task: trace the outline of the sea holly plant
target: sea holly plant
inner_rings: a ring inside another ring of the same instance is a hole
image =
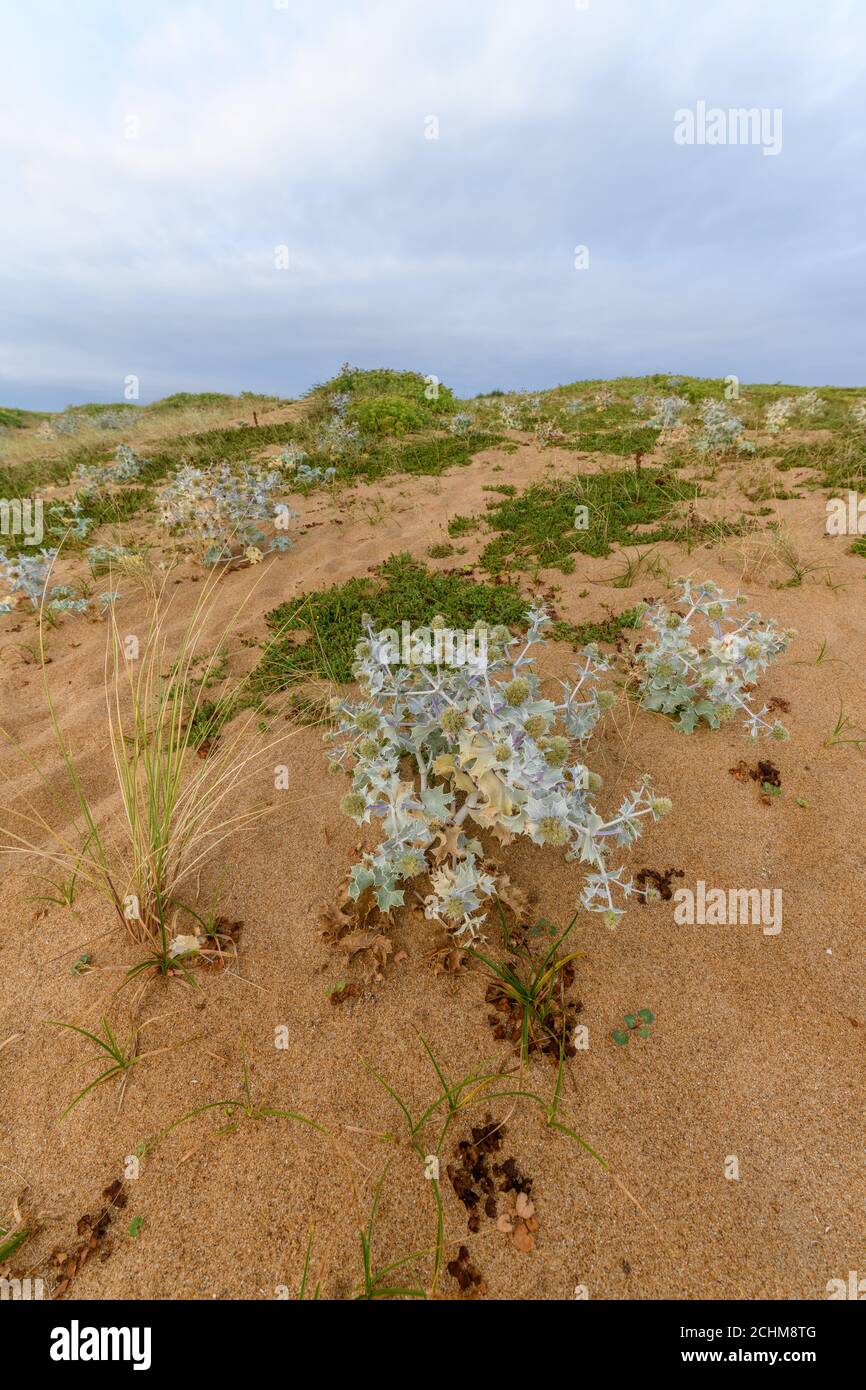
[[[58,612],[84,612],[89,604],[86,598],[78,596],[68,585],[58,585],[47,588],[52,568],[58,552],[43,548],[36,554],[26,554],[22,552],[11,558],[0,549],[0,613],[11,613],[16,603],[15,595],[21,593],[29,600],[32,607],[37,610],[42,608],[49,620]],[[8,597],[3,597],[2,592],[4,585],[8,590]]]
[[[789,733],[778,720],[768,721],[769,707],[753,708],[752,691],[768,662],[787,649],[795,633],[778,629],[774,619],[763,621],[757,612],[741,613],[745,597],[727,598],[711,580],[698,583],[681,578],[678,604],[687,610],[683,614],[660,603],[646,611],[645,620],[656,635],[653,643],[643,645],[635,655],[640,674],[640,702],[644,708],[672,716],[680,729],[690,734],[702,720],[713,729],[743,715],[747,732],[753,738],[764,732],[783,742]],[[705,629],[705,636],[695,636],[696,624]]]
[[[472,415],[466,412],[456,412],[451,418],[449,422],[449,429],[451,434],[457,436],[465,436],[471,431],[474,421]]]
[[[584,647],[573,681],[561,682],[562,699],[543,698],[532,653],[550,620],[541,605],[527,611],[528,631],[516,638],[505,625],[475,627],[486,636],[486,662],[445,664],[433,634],[445,624],[441,617],[416,632],[408,663],[397,666],[386,656],[392,635],[376,632],[367,618],[366,635],[357,645],[354,673],[362,688],[362,700],[334,699],[331,767],[352,772],[352,787],[340,806],[359,826],[380,821],[384,838],[353,867],[348,894],[356,900],[369,889],[383,913],[404,905],[408,890],[423,901],[426,918],[440,922],[464,942],[479,938],[486,919],[485,906],[507,884],[487,858],[473,829],[493,832],[503,844],[522,834],[538,845],[555,847],[588,866],[580,900],[614,930],[624,910],[619,902],[633,891],[621,865],[608,867],[609,852],[627,847],[639,836],[645,819],[655,821],[672,808],[669,800],[654,795],[648,778],[632,791],[608,820],[597,811],[593,797],[602,781],[580,758],[601,715],[615,701],[614,693],[599,688],[599,678],[611,668],[595,646]]]
[[[324,468],[307,463],[307,454],[303,449],[293,443],[284,447],[279,457],[279,461],[283,469],[291,475],[292,481],[302,484],[326,484],[332,482],[336,473],[335,465]]]
[[[754,452],[754,446],[745,439],[745,427],[743,421],[733,414],[723,402],[705,399],[700,408],[700,430],[696,446],[699,452],[706,454],[715,454],[735,448],[743,452]]]
[[[49,531],[76,539],[86,539],[93,524],[93,519],[86,512],[80,498],[76,496],[68,502],[53,505],[49,509]]]
[[[223,463],[204,468],[191,465],[181,467],[170,482],[159,491],[157,499],[163,524],[171,529],[194,534],[205,564],[215,564],[242,551],[251,561],[261,559],[264,550],[285,550],[291,548],[292,541],[285,533],[289,523],[298,517],[284,504],[274,499],[285,486],[280,472],[243,465],[235,471]],[[269,536],[259,523],[268,523],[275,529]]]
[[[793,397],[783,397],[773,402],[767,406],[765,414],[765,424],[768,432],[776,434],[789,423],[790,419],[796,408],[797,403]]]
[[[121,444],[116,447],[114,463],[105,465],[84,465],[75,474],[76,481],[80,482],[86,495],[110,483],[130,481],[139,477],[142,471],[147,466],[148,461],[138,456],[130,446]]]
[[[646,427],[659,430],[662,441],[668,439],[678,424],[681,416],[688,407],[689,403],[686,399],[675,396],[659,398],[653,403],[654,407],[652,416],[644,422]]]

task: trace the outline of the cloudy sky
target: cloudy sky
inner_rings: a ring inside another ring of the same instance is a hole
[[[137,375],[143,402],[177,390],[260,390],[291,396],[334,373],[343,360],[432,372],[461,392],[547,386],[584,377],[664,371],[813,384],[866,383],[866,193],[866,5],[856,0],[426,0],[2,0],[0,112],[0,404],[60,408],[69,402],[122,399],[124,378]],[[781,111],[781,150],[766,155],[764,143],[677,143],[675,111],[716,108]]]

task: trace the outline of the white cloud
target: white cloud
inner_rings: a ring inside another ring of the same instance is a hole
[[[289,333],[298,365],[306,342],[321,344],[336,364],[355,343],[404,361],[426,329],[438,356],[472,377],[467,350],[481,357],[567,376],[569,342],[587,372],[589,351],[617,365],[641,342],[647,365],[710,370],[745,347],[742,325],[777,313],[776,286],[788,276],[784,322],[811,326],[793,361],[803,378],[853,370],[857,290],[814,304],[802,269],[805,245],[822,265],[855,282],[864,201],[850,166],[865,141],[855,84],[862,77],[864,13],[842,1],[770,0],[758,10],[747,0],[708,10],[687,0],[593,0],[584,12],[565,0],[371,0],[273,6],[266,0],[92,0],[83,16],[59,0],[36,0],[4,21],[10,61],[0,102],[0,176],[6,197],[0,229],[0,290],[8,306],[6,341],[20,341],[26,370],[5,369],[9,382],[59,382],[82,391],[146,346],[162,377],[224,369],[232,351],[240,381],[259,386]],[[784,150],[778,160],[761,160],[759,150],[678,148],[672,141],[673,111],[699,100],[784,108]],[[572,247],[589,243],[593,269],[581,278],[571,269]],[[294,268],[281,279],[273,267],[273,247],[287,242]],[[424,119],[439,117],[440,140],[424,140]],[[214,343],[214,325],[231,326],[232,343]],[[140,120],[138,139],[124,138],[129,115]],[[742,376],[760,359],[751,341]],[[297,365],[295,388],[316,374]]]

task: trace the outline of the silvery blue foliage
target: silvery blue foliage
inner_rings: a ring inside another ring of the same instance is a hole
[[[449,428],[452,435],[461,436],[466,435],[471,429],[474,422],[472,415],[465,412],[458,412],[451,416],[449,423]]]
[[[62,533],[80,540],[86,538],[93,524],[92,518],[85,513],[82,503],[78,497],[74,497],[71,501],[54,505],[49,508],[49,530],[56,533]]]
[[[337,471],[334,466],[323,468],[319,466],[313,466],[302,462],[297,468],[294,475],[297,482],[304,484],[326,484],[332,482]]]
[[[652,416],[644,422],[647,427],[658,429],[663,435],[667,435],[676,427],[683,412],[688,408],[689,402],[683,398],[672,396],[659,399],[653,403],[654,407]]]
[[[767,721],[768,707],[754,710],[751,690],[770,661],[788,647],[795,633],[778,629],[773,618],[764,622],[756,611],[739,616],[745,601],[741,595],[728,599],[712,581],[680,580],[679,604],[687,610],[683,615],[659,603],[645,613],[645,620],[655,633],[655,643],[645,643],[635,655],[641,672],[641,703],[644,708],[671,715],[681,730],[691,733],[702,719],[713,728],[742,715],[749,735],[754,738],[767,731],[776,739],[787,740],[788,732],[778,720]],[[695,624],[702,619],[707,631],[702,640],[694,637]]]
[[[508,429],[520,429],[522,426],[522,416],[518,405],[514,402],[505,402],[500,406],[499,422],[502,427]]]
[[[281,451],[280,460],[283,467],[292,474],[293,481],[304,484],[326,484],[332,481],[336,473],[336,468],[332,466],[324,468],[308,464],[305,450],[294,444],[290,444]]]
[[[728,449],[736,448],[742,451],[751,451],[754,446],[744,440],[745,427],[743,421],[734,415],[722,401],[705,400],[700,405],[701,431],[697,440],[697,447],[700,453],[714,453]]]
[[[76,472],[75,479],[82,484],[82,490],[86,495],[107,484],[132,480],[138,477],[148,461],[136,455],[131,447],[121,443],[115,450],[115,462],[105,465],[85,465]]]
[[[41,549],[37,554],[20,553],[13,558],[0,549],[0,582],[6,585],[12,594],[20,592],[26,596],[34,609],[38,609],[42,603],[50,573],[58,550]],[[75,597],[74,592],[68,585],[55,586],[48,592],[46,606],[50,611],[83,612],[88,606],[86,598]],[[0,605],[0,613],[12,612],[13,604],[4,600]]]
[[[279,456],[279,460],[282,466],[291,471],[307,459],[307,453],[301,446],[292,442],[283,447]]]
[[[317,449],[332,457],[339,458],[357,453],[362,446],[362,439],[358,426],[347,421],[342,414],[335,414],[320,430],[317,440]]]
[[[110,409],[101,413],[97,418],[97,424],[100,429],[107,430],[113,430],[123,428],[127,422],[129,412],[117,409]]]
[[[615,700],[611,692],[598,690],[598,677],[611,668],[594,645],[583,649],[575,680],[563,683],[560,701],[543,698],[531,655],[550,619],[541,605],[528,611],[528,631],[517,638],[503,625],[487,629],[487,665],[444,666],[435,660],[396,668],[380,659],[387,633],[376,633],[367,619],[365,638],[357,644],[354,672],[362,687],[362,701],[335,699],[332,767],[352,772],[352,787],[340,807],[360,825],[380,821],[384,838],[353,867],[349,893],[356,898],[370,888],[382,912],[403,905],[407,886],[426,875],[431,890],[423,900],[426,914],[466,940],[478,936],[485,922],[485,905],[496,891],[497,875],[469,827],[492,831],[503,841],[524,834],[536,845],[560,847],[588,867],[580,900],[588,910],[603,913],[605,924],[614,929],[623,911],[617,900],[633,891],[621,867],[608,868],[609,851],[635,841],[647,816],[654,821],[671,808],[669,800],[654,797],[648,779],[628,795],[610,820],[597,813],[592,796],[602,782],[579,758],[602,712]],[[415,632],[416,639],[429,642],[444,620],[434,618],[430,628]],[[412,776],[405,776],[406,761],[411,760]]]
[[[562,442],[568,438],[565,432],[552,421],[548,420],[539,420],[536,426],[535,435],[537,444],[542,448]]]
[[[283,533],[289,521],[297,518],[284,504],[276,505],[275,496],[286,486],[278,470],[269,471],[243,464],[234,472],[225,462],[204,468],[193,465],[182,465],[171,481],[158,492],[157,501],[162,522],[170,528],[193,533],[205,551],[205,563],[216,563],[231,553],[231,547],[261,548],[263,542],[270,539],[271,549],[284,550],[290,548],[291,540]],[[259,522],[271,522],[279,533],[269,538],[260,526]]]
[[[765,422],[768,432],[777,433],[785,426],[796,409],[797,403],[793,397],[783,397],[768,405],[766,409]]]
[[[88,601],[87,597],[76,596],[75,590],[70,586],[66,585],[53,586],[49,593],[47,608],[53,612],[60,612],[81,613],[87,611]]]
[[[866,427],[866,399],[855,402],[851,407],[850,413],[856,426],[861,427]]]
[[[65,412],[54,419],[51,423],[50,427],[55,434],[70,435],[74,434],[78,431],[80,423],[79,417],[70,412]]]
[[[111,545],[97,544],[87,548],[85,554],[86,558],[92,569],[98,566],[109,566],[134,553],[123,545]]]
[[[345,392],[341,393],[333,393],[329,398],[329,405],[338,417],[342,417],[351,401],[351,393]]]
[[[823,413],[826,403],[823,399],[819,398],[817,391],[813,389],[806,392],[795,400],[799,412],[807,417],[811,418]]]

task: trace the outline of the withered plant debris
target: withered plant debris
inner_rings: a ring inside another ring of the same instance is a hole
[[[447,1269],[450,1276],[456,1280],[462,1292],[483,1294],[487,1292],[487,1286],[480,1271],[470,1260],[467,1246],[460,1245],[457,1257],[448,1262]]]
[[[384,968],[394,949],[393,940],[378,927],[386,918],[379,910],[371,891],[367,890],[355,901],[348,894],[349,879],[347,875],[332,901],[322,906],[319,913],[319,926],[325,940],[340,947],[345,953],[348,964],[358,969],[361,982],[365,987],[384,979]],[[342,994],[340,1000],[331,995],[332,1002],[341,1002],[346,998],[357,997],[359,990],[347,989],[333,992]]]
[[[481,1230],[482,1217],[495,1223],[496,1229],[511,1236],[516,1248],[524,1252],[531,1251],[539,1225],[531,1198],[532,1180],[522,1173],[514,1157],[509,1157],[500,1163],[492,1162],[493,1156],[501,1151],[506,1130],[487,1113],[483,1124],[471,1128],[471,1140],[460,1141],[454,1150],[457,1162],[448,1164],[446,1171],[456,1195],[468,1211],[468,1230],[475,1235]],[[514,1194],[516,1202],[503,1201],[501,1194]]]
[[[338,1005],[344,1003],[348,1000],[359,998],[361,994],[361,990],[358,984],[351,982],[347,982],[333,989],[329,995],[330,1002],[334,1005]]]
[[[671,867],[664,871],[659,871],[649,868],[643,868],[635,876],[635,889],[639,895],[643,894],[648,887],[654,888],[662,900],[671,901],[673,894],[672,880],[676,877],[684,878],[684,871]],[[639,900],[646,906],[646,899],[640,896]]]
[[[450,940],[438,946],[426,955],[426,959],[434,974],[443,974],[455,977],[465,973],[468,969],[468,960],[464,951]]]
[[[758,761],[756,768],[750,768],[746,761],[742,759],[728,771],[739,781],[744,782],[751,780],[759,783],[761,791],[761,801],[765,804],[771,804],[774,798],[780,794],[781,784],[781,774],[779,769],[771,762],[763,760]]]
[[[89,1259],[97,1253],[101,1261],[107,1260],[112,1252],[112,1245],[107,1236],[114,1218],[127,1204],[128,1199],[122,1179],[115,1179],[102,1192],[103,1206],[97,1213],[86,1213],[78,1220],[76,1230],[81,1242],[66,1249],[56,1249],[50,1258],[59,1279],[53,1290],[53,1298],[60,1299],[66,1294],[73,1280]]]

